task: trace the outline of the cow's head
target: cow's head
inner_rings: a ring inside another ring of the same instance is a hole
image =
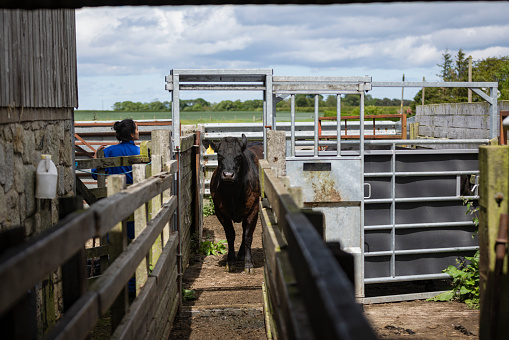
[[[219,142],[204,141],[203,143],[205,147],[210,146],[217,154],[218,162],[218,166],[217,170],[222,182],[229,182],[233,183],[238,181],[242,173],[243,166],[245,166],[245,160],[244,151],[246,148],[247,142],[247,138],[243,133],[241,139],[230,137],[225,137]]]

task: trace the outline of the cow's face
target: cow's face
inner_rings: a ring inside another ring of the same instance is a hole
[[[243,167],[245,162],[244,150],[245,150],[247,143],[247,139],[245,135],[242,135],[242,139],[227,137],[222,139],[220,143],[211,145],[217,153],[218,161],[218,173],[220,176],[222,182],[227,182],[234,183],[238,181],[241,176]]]

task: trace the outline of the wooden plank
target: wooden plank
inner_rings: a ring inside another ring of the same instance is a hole
[[[115,266],[117,260],[127,247],[127,231],[125,223],[126,223],[124,219],[123,221],[116,224],[109,232],[109,249],[110,263],[113,262],[113,266]],[[119,280],[119,283],[124,283],[120,290],[111,296],[116,296],[115,300],[112,304],[110,309],[111,311],[111,328],[114,329],[118,326],[127,311],[128,305],[128,299],[127,282],[131,276],[130,275],[127,281]],[[117,193],[124,189],[126,185],[126,175],[113,175],[109,177],[107,189],[108,197]]]
[[[136,298],[130,307],[130,311],[124,318],[111,337],[111,340],[118,339],[132,340],[139,339],[139,336],[137,336],[140,332],[144,333],[143,327],[151,317],[153,306],[158,297],[157,290],[156,278],[152,277],[149,277],[140,293]]]
[[[151,163],[152,167],[151,170],[153,175],[162,171],[163,163],[163,156],[166,152],[164,145],[166,144],[166,138],[169,137],[169,131],[159,130],[153,130],[151,136],[152,143],[151,158]],[[156,216],[161,208],[162,201],[162,197],[159,192],[157,195],[154,195],[151,201],[151,211],[149,212],[150,216]],[[163,240],[160,236],[152,248],[152,261],[153,263],[157,262],[160,255],[164,247]]]
[[[142,204],[148,201],[156,195],[167,189],[171,186],[173,179],[172,173],[163,172],[151,177],[143,182],[132,185],[120,192],[112,196],[97,202],[88,209],[96,213],[97,231],[99,235],[105,235],[115,224],[131,215]]]
[[[97,201],[97,199],[81,180],[79,177],[75,176],[76,189],[78,193],[82,196],[87,203],[87,204],[91,205]]]
[[[178,244],[178,232],[174,232],[170,235],[170,239],[167,244],[163,250],[162,255],[160,259],[156,264],[150,276],[157,278],[158,282],[162,282],[166,281],[170,272],[176,269],[171,267],[176,264],[176,251]]]
[[[9,339],[33,339],[37,338],[37,324],[36,301],[36,294],[35,289],[30,289],[12,306],[4,313],[0,314],[0,328],[2,331],[2,337]],[[8,249],[14,246],[24,242],[24,227],[16,227],[0,232],[0,254],[4,252]]]
[[[142,163],[146,163],[150,162],[150,158],[137,155],[131,156],[121,156],[117,157],[97,158],[86,159],[76,160],[76,169],[84,169],[105,168],[121,166],[130,166],[134,164]]]
[[[94,212],[88,211],[73,213],[46,231],[21,245],[8,251],[0,257],[0,277],[8,277],[10,280],[0,280],[0,315],[29,289],[41,280],[43,276],[52,271],[69,258],[89,239],[95,235]]]
[[[266,275],[265,278],[264,282],[262,282],[262,290],[264,305],[263,311],[264,315],[265,326],[267,338],[269,340],[281,338],[278,336],[276,322],[274,318],[274,309],[271,303],[270,292],[268,291]],[[264,274],[265,276],[265,271]]]
[[[270,264],[267,262],[264,267],[264,274],[265,282],[267,286],[268,297],[270,302],[272,317],[276,326],[277,324],[276,331],[280,336],[282,340],[288,338],[286,327],[280,306],[282,304],[281,300],[285,297],[280,295],[283,293],[279,291],[277,282],[276,273],[276,268],[271,268]],[[264,309],[268,307],[265,305]]]
[[[291,214],[286,215],[288,229],[285,234],[287,239],[289,256],[310,319],[315,337],[322,339],[377,339],[368,322],[365,318],[360,307],[356,304],[353,286],[331,253],[318,233],[303,214]]]
[[[94,188],[88,189],[91,195],[93,195],[96,199],[96,203],[99,199],[107,197],[107,188],[105,187],[97,187],[99,188]],[[104,177],[103,175],[102,177]]]
[[[284,216],[289,213],[296,213],[300,212],[300,209],[295,202],[286,188],[282,183],[275,175],[271,169],[264,169],[264,191],[269,200],[271,206],[275,216],[276,221],[281,229],[286,233],[286,220]]]
[[[73,305],[67,313],[65,313],[59,323],[54,327],[45,335],[44,339],[64,340],[69,339],[85,339],[100,317],[99,310],[99,298],[96,292],[90,291],[84,295],[75,303]]]
[[[109,254],[109,245],[105,244],[107,245],[97,246],[99,247],[87,248],[86,251],[86,258],[95,258],[107,255]]]
[[[479,184],[480,192],[479,207],[480,205],[479,223],[480,287],[480,327],[479,336],[483,339],[507,339],[508,327],[502,320],[507,320],[509,313],[509,293],[508,286],[509,278],[507,266],[504,266],[502,283],[503,291],[498,297],[500,304],[497,316],[491,314],[494,290],[493,282],[495,277],[495,264],[496,260],[495,245],[497,239],[500,219],[500,214],[507,212],[509,205],[509,183],[508,179],[509,165],[509,146],[479,146],[479,157],[480,179]],[[497,330],[490,329],[495,316],[499,318]]]
[[[148,206],[144,204],[135,210],[134,214],[135,232],[135,236],[141,234],[145,229],[147,225],[147,212]],[[148,276],[149,270],[149,260],[148,253],[143,263],[143,260],[137,268],[135,273],[136,281],[136,296],[140,293],[141,286],[146,282]],[[133,165],[133,183],[138,183],[144,181],[146,178],[146,165],[141,165]]]
[[[87,285],[86,278],[86,264],[85,245],[83,244],[73,256],[63,263],[61,268],[62,272],[62,276],[63,302],[64,312],[67,311],[78,298],[86,292]],[[80,195],[75,197],[63,198],[59,198],[59,220],[77,210],[83,209],[83,200]]]
[[[300,339],[305,340],[310,339],[315,339],[308,315],[307,310],[302,298],[306,293],[302,287],[298,287],[295,275],[290,263],[288,251],[284,251],[276,254],[276,274],[277,290],[280,297],[281,304],[277,307],[282,316],[281,320],[280,327],[284,326],[288,339]]]
[[[166,204],[165,204],[160,213],[153,219],[149,223],[146,229],[138,236],[134,240],[129,246],[128,249],[119,256],[102,276],[94,283],[90,290],[98,291],[101,301],[101,313],[105,313],[106,311],[113,302],[114,297],[119,293],[131,277],[135,269],[145,257],[153,243],[154,243],[168,219],[176,208],[176,197]]]

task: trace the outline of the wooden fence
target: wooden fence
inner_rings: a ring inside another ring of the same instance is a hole
[[[180,203],[177,194],[180,190],[186,194],[193,188],[181,188],[179,180],[184,181],[184,186],[191,186],[193,182],[191,163],[195,136],[191,134],[180,138],[183,152],[178,155],[177,160],[170,160],[169,131],[157,131],[152,137],[151,164],[133,164],[134,184],[125,189],[125,175],[108,176],[107,197],[98,201],[85,210],[79,209],[82,200],[74,198],[72,206],[78,209],[66,216],[56,225],[38,237],[0,253],[0,315],[3,320],[14,320],[10,329],[1,329],[8,338],[20,338],[18,326],[29,322],[23,308],[28,309],[25,296],[43,277],[61,269],[64,305],[63,316],[53,328],[44,336],[48,339],[85,339],[105,312],[111,311],[112,339],[167,338],[181,301],[181,279],[183,263],[187,263],[190,253],[192,209],[192,195]],[[109,255],[109,265],[100,276],[87,281],[85,271],[87,252],[90,257]],[[99,167],[116,166],[118,162],[139,162],[140,156],[132,156],[94,160],[85,160],[77,167],[88,167],[90,162],[110,162]],[[126,234],[126,220],[134,213],[136,238],[130,244]],[[85,243],[91,239],[107,236],[109,241],[96,249],[85,250]],[[135,299],[130,303],[127,293],[127,284],[134,274],[136,278],[137,293]],[[63,199],[61,211],[74,210],[65,207],[69,199]]]
[[[263,245],[265,253],[264,307],[268,338],[289,339],[377,339],[355,299],[353,281],[353,258],[339,249],[339,244],[326,244],[316,229],[323,226],[321,215],[300,209],[284,184],[283,178],[276,176],[266,160],[260,160],[260,177],[263,190],[261,206],[261,218],[263,229]]]

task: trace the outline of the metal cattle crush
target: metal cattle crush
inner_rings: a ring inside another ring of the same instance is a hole
[[[263,141],[266,149],[267,129],[280,129],[286,123],[277,122],[275,104],[289,95],[291,100],[291,123],[285,127],[287,142],[286,172],[292,186],[302,187],[304,206],[320,212],[324,215],[323,237],[327,241],[340,241],[342,248],[354,254],[356,297],[366,303],[432,297],[436,292],[400,295],[365,297],[365,286],[369,284],[439,279],[449,277],[441,271],[466,255],[471,255],[478,248],[477,240],[472,238],[475,227],[463,204],[464,199],[477,201],[477,145],[488,143],[489,139],[433,140],[426,139],[406,140],[365,140],[364,94],[375,87],[468,87],[490,104],[490,138],[495,138],[497,131],[497,83],[463,82],[372,82],[371,77],[288,77],[272,76],[272,70],[173,70],[166,80],[166,89],[172,93],[173,113],[173,138],[177,150],[180,131],[179,99],[181,90],[234,90],[261,91],[264,102],[263,125]],[[360,113],[356,140],[345,138],[348,133],[341,121],[341,94],[355,94],[360,96]],[[326,140],[319,139],[318,95],[337,95],[337,119],[328,132],[333,137]],[[295,120],[295,94],[315,95],[314,125],[310,134],[302,135]],[[473,149],[447,150],[449,144],[474,145]],[[220,138],[222,134],[205,132],[204,138]],[[444,150],[433,150],[427,147],[439,144],[446,145]],[[235,135],[251,128],[239,125],[240,132],[228,134]],[[480,88],[488,88],[491,95],[486,95]]]

